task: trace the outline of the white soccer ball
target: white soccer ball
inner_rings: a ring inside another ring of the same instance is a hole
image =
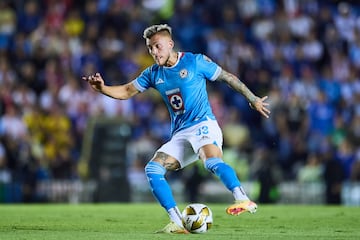
[[[208,231],[211,227],[213,223],[213,217],[212,212],[209,207],[203,204],[199,203],[193,203],[186,206],[182,213],[184,227],[190,232],[193,233],[204,233]]]

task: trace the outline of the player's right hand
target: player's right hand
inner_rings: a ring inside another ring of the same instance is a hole
[[[82,77],[82,79],[88,82],[93,89],[97,91],[102,92],[102,89],[104,85],[104,81],[100,74],[101,73],[96,73],[95,75],[91,75],[87,77]]]
[[[269,118],[270,113],[271,113],[269,109],[268,110],[269,103],[265,102],[265,100],[269,97],[267,96],[261,98],[257,97],[255,99],[252,103],[249,102],[250,107],[256,110],[261,113],[264,117]]]

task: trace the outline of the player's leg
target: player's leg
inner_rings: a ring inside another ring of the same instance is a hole
[[[199,149],[199,157],[203,160],[205,168],[209,171],[217,176],[222,182],[226,187],[228,189],[233,192],[235,200],[248,200],[248,198],[244,191],[239,191],[241,185],[239,180],[233,168],[222,160],[222,153],[219,147],[214,144],[207,144]]]
[[[205,168],[217,176],[222,182],[233,194],[236,206],[231,206],[227,209],[227,213],[233,215],[237,215],[245,211],[251,212],[255,212],[257,207],[255,203],[251,202],[245,192],[233,168],[222,160],[222,132],[216,121],[210,120],[198,124],[194,130],[194,137],[191,138],[191,143],[195,151],[197,152],[204,163]]]
[[[231,191],[235,199],[235,203],[226,209],[226,212],[231,215],[239,215],[240,213],[247,212],[253,213],[257,211],[257,206],[254,202],[250,201],[243,188],[233,168],[221,159],[222,153],[218,146],[213,144],[209,144],[200,148],[199,153],[200,157],[204,162],[205,168],[217,176],[218,176],[227,189]]]
[[[166,172],[169,170],[175,171],[181,168],[181,166],[178,160],[166,153],[170,149],[174,152],[174,156],[182,158],[182,148],[178,146],[182,146],[175,138],[169,142],[163,145],[156,153],[152,160],[147,164],[145,168],[145,172],[153,194],[162,207],[166,210],[170,218],[171,222],[164,228],[157,232],[174,233],[189,233],[183,227],[181,213],[178,208],[171,189],[165,177]]]

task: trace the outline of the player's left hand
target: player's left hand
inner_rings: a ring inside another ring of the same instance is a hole
[[[256,100],[250,103],[249,102],[250,107],[256,110],[261,113],[264,117],[269,118],[269,114],[271,113],[267,106],[269,106],[269,103],[265,102],[265,101],[268,97],[269,96],[265,96],[261,98],[257,97]]]

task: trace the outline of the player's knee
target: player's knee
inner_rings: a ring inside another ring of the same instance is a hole
[[[166,169],[160,163],[153,161],[151,161],[147,163],[145,167],[145,172],[146,176],[153,175],[151,174],[161,175],[165,175],[166,171]]]
[[[181,166],[178,160],[171,156],[165,153],[161,152],[157,152],[151,161],[154,162],[156,162],[163,165],[162,166],[167,170],[165,171],[176,171],[180,169],[181,167]]]
[[[204,161],[204,165],[207,170],[214,173],[216,169],[216,167],[220,164],[224,163],[222,159],[220,158],[208,158],[208,159]]]

